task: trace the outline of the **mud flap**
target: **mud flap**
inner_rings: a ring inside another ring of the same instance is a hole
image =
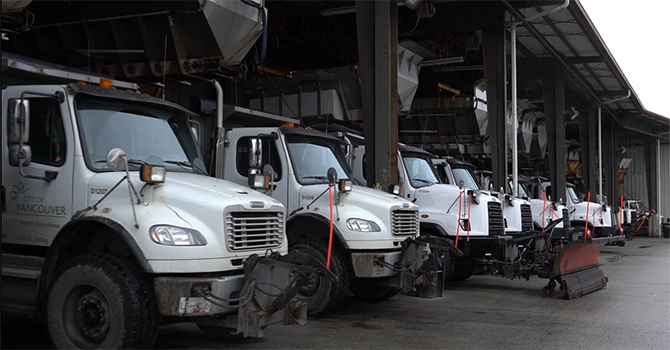
[[[441,297],[443,292],[443,287],[444,283],[442,273],[442,264],[440,258],[442,252],[449,252],[456,256],[463,256],[463,252],[456,248],[451,241],[445,238],[433,236],[421,236],[414,239],[408,239],[403,242],[403,257],[401,262],[401,266],[405,267],[402,271],[400,276],[403,293],[414,295],[425,298]]]
[[[241,334],[245,337],[259,338],[264,336],[263,330],[269,325],[281,322],[285,325],[304,324],[307,318],[307,304],[293,299],[309,279],[310,274],[314,273],[335,281],[337,277],[317,260],[305,254],[294,252],[282,256],[275,252],[264,258],[254,254],[244,261],[245,284],[239,295],[248,297],[241,301],[238,313],[238,325],[236,334]]]
[[[598,260],[601,249],[607,244],[624,240],[625,236],[619,235],[618,236],[594,238],[583,238],[567,243],[555,259],[553,269],[553,275],[549,287],[553,293],[553,279],[559,281],[567,299],[573,299],[598,290],[605,287],[608,282],[608,278],[604,274],[599,268]]]

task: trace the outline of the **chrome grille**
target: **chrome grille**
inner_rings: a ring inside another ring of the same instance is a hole
[[[531,206],[527,204],[522,204],[520,207],[521,211],[522,229],[522,231],[531,231],[533,228],[533,220],[532,215]]]
[[[504,223],[503,212],[501,203],[493,202],[488,202],[489,229],[489,234],[496,235],[496,234],[500,235],[504,234]]]
[[[567,228],[570,224],[569,221],[570,223],[569,217],[569,213],[567,209],[562,209],[563,221],[563,226]]]
[[[418,234],[419,228],[419,214],[417,210],[394,210],[391,215],[392,235],[414,235]]]
[[[278,247],[281,245],[284,233],[284,220],[282,212],[231,212],[226,214],[225,221],[227,246],[230,251],[266,249]]]

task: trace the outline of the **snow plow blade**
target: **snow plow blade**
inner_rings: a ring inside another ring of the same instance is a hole
[[[560,283],[567,299],[573,299],[598,290],[606,286],[608,279],[599,268],[598,260],[601,249],[607,244],[624,240],[625,236],[617,235],[619,236],[594,238],[581,238],[565,245],[554,261],[553,271],[554,279]],[[553,293],[553,286],[551,284],[544,288],[551,288]],[[549,294],[545,289],[545,294]]]

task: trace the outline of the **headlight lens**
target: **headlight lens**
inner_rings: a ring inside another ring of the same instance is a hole
[[[203,246],[208,243],[202,234],[195,230],[165,225],[158,225],[150,228],[150,235],[152,240],[157,243],[162,245],[179,246]]]
[[[361,219],[352,218],[347,220],[346,224],[348,228],[352,231],[365,232],[380,232],[381,230],[379,226],[374,222]]]

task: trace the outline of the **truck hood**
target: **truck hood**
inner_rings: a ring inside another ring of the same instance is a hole
[[[591,202],[581,202],[574,205],[570,216],[571,220],[582,221],[586,220],[587,207],[588,205],[588,220],[595,226],[612,226],[612,210],[609,206]]]
[[[167,172],[165,183],[147,187],[143,192],[145,201],[150,203],[160,198],[166,202],[190,202],[196,199],[201,202],[210,204],[214,206],[222,206],[239,205],[248,210],[261,209],[268,209],[274,206],[283,206],[279,201],[261,193],[228,181],[196,174],[176,172]],[[98,173],[89,182],[89,205],[95,204],[96,197],[101,197],[101,195],[95,197],[97,189],[108,190],[119,180],[123,177],[123,173]],[[130,173],[134,187],[139,191],[145,184],[139,180],[139,173]],[[121,192],[128,196],[127,189],[123,188],[118,188],[113,192]],[[125,187],[128,185],[121,184],[119,187]]]

